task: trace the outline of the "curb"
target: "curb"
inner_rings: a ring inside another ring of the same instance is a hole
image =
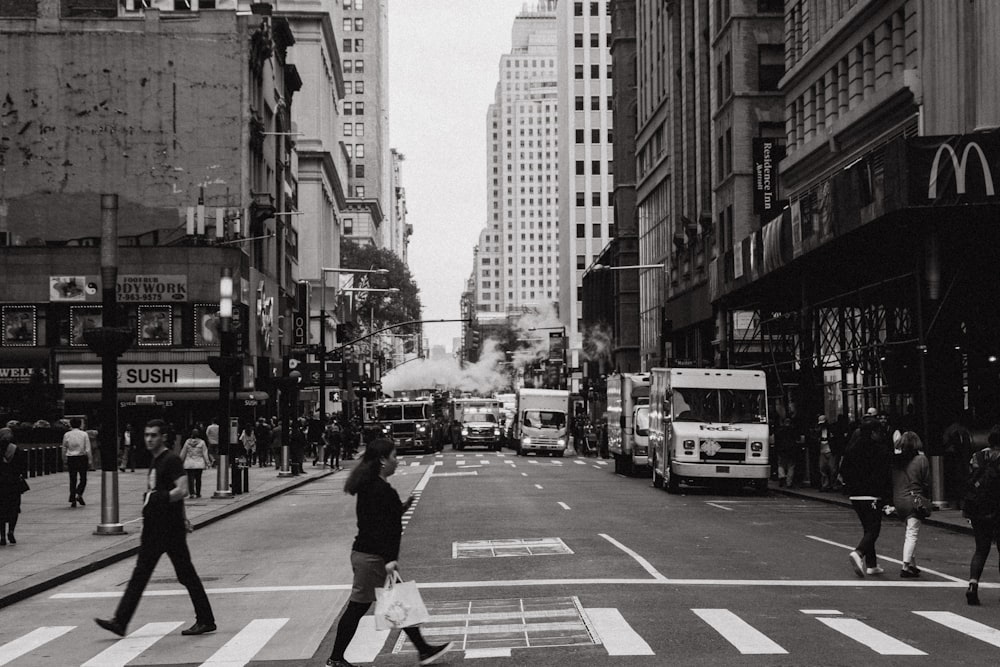
[[[802,499],[811,500],[822,503],[836,505],[848,508],[852,507],[849,500],[832,497],[819,497],[809,494],[796,492],[794,489],[790,490],[786,488],[771,487],[770,491],[790,497]],[[942,528],[955,532],[967,535],[973,535],[973,531],[971,525],[965,524],[965,525],[934,519],[932,514],[932,517],[922,520],[924,524]]]
[[[139,548],[141,534],[137,533],[119,544],[55,567],[25,578],[17,582],[0,587],[0,609],[135,555]],[[248,509],[277,496],[331,475],[337,471],[329,470],[249,498],[244,502],[237,501],[201,516],[191,523],[196,531],[243,510]]]

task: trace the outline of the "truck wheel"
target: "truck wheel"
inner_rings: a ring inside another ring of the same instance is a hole
[[[671,472],[668,461],[664,483],[664,485],[668,493],[675,494],[679,492],[679,479]]]

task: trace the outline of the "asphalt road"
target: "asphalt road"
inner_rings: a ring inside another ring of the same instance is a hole
[[[879,542],[886,574],[856,579],[845,555],[861,534],[851,510],[804,500],[690,489],[675,497],[651,487],[648,480],[614,475],[611,463],[594,459],[516,457],[509,452],[447,451],[441,456],[406,456],[393,481],[403,496],[415,488],[420,498],[408,519],[401,558],[404,577],[418,580],[432,619],[423,627],[430,641],[454,639],[458,646],[446,664],[470,663],[479,667],[525,665],[797,665],[996,664],[1000,659],[1000,590],[984,587],[982,608],[966,607],[963,592],[972,538],[925,525],[918,550],[921,581],[899,579],[902,525],[887,519]],[[164,560],[123,641],[94,626],[93,616],[110,616],[134,563],[132,558],[0,611],[0,665],[322,665],[330,649],[335,619],[349,592],[348,552],[354,532],[353,500],[341,493],[343,474],[323,479],[200,530],[190,537],[195,564],[205,581],[218,619],[219,632],[190,639],[178,633],[194,620],[190,603]],[[359,664],[414,665],[416,656],[399,632],[376,632],[368,616],[347,656]],[[996,581],[995,559],[987,568],[987,580]]]

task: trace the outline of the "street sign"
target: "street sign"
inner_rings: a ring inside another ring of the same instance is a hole
[[[305,386],[318,386],[320,382],[321,365],[318,363],[307,363],[303,365],[303,378]],[[340,362],[326,362],[325,384],[329,386],[337,386],[342,384],[342,368]]]

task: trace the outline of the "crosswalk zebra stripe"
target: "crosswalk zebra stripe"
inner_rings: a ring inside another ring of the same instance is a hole
[[[289,620],[288,618],[275,618],[273,619],[255,619],[249,623],[238,633],[227,642],[206,661],[202,663],[202,667],[241,667],[250,662],[267,643]]]
[[[0,646],[0,665],[5,665],[41,646],[73,630],[77,626],[47,626],[38,628],[27,634],[12,641]]]
[[[617,608],[585,608],[584,611],[590,622],[591,626],[597,634],[609,655],[654,655],[653,650],[631,626]]]
[[[368,615],[362,617],[355,635],[345,652],[345,659],[351,663],[367,663],[374,662],[382,650],[385,643],[390,634],[391,630],[376,630],[374,616]]]
[[[743,654],[763,655],[768,654],[788,654],[785,649],[732,612],[726,609],[693,609],[691,610]]]
[[[849,618],[821,618],[816,619],[829,627],[854,640],[870,648],[881,655],[925,655],[927,654],[868,625],[857,619]]]
[[[586,465],[586,461],[576,460],[573,462],[580,465]]]
[[[950,612],[936,611],[913,611],[918,615],[974,638],[1000,648],[1000,630]]]
[[[160,639],[180,626],[182,622],[170,622],[148,623],[81,665],[81,667],[123,667],[148,649]]]

